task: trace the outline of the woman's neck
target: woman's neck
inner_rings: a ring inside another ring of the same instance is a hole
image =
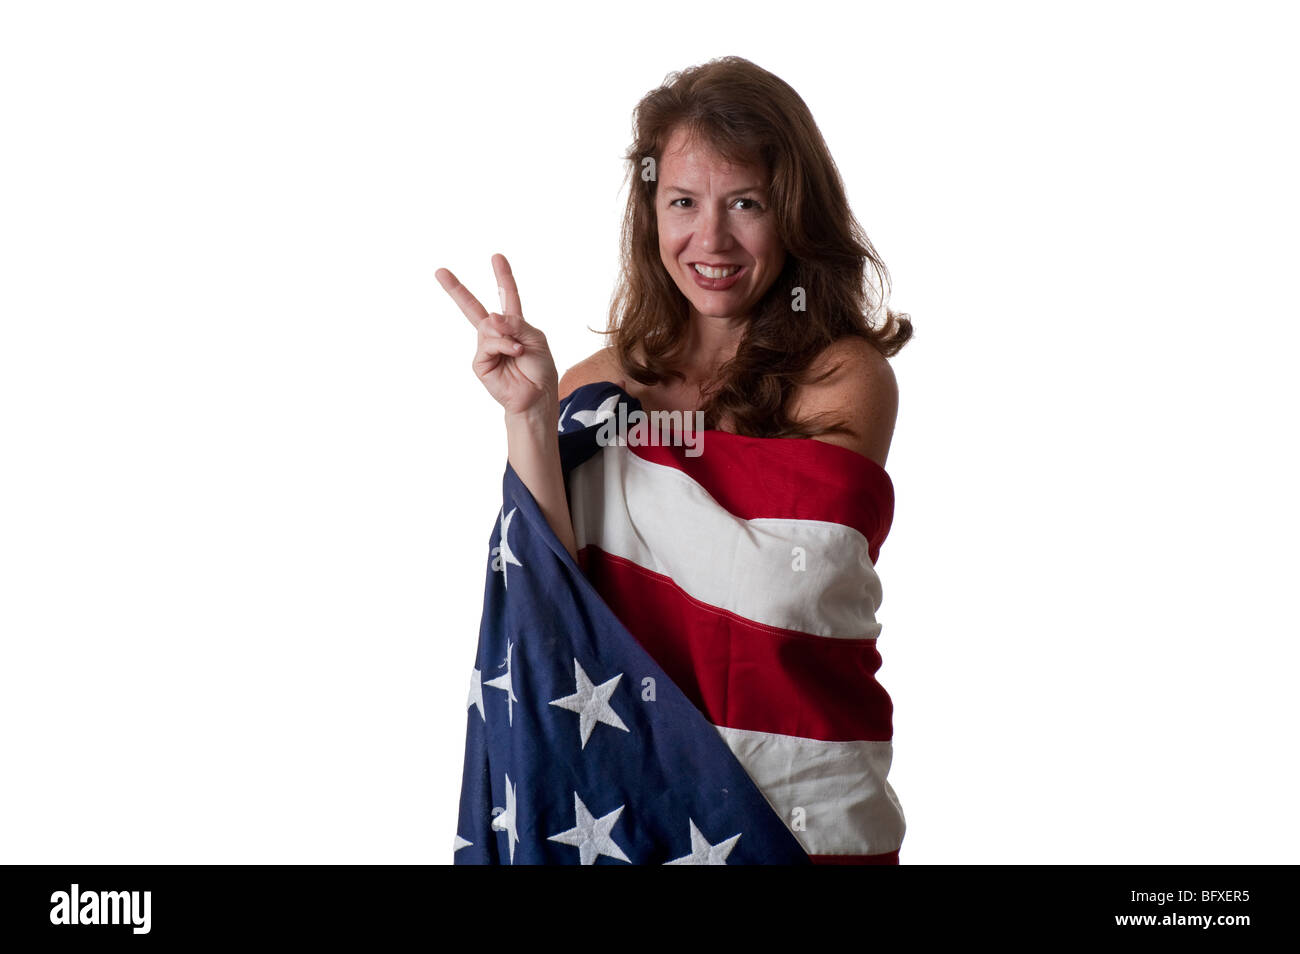
[[[681,358],[677,368],[687,375],[688,380],[703,381],[711,377],[721,365],[734,356],[744,333],[745,318],[702,316],[692,307],[690,313],[686,347],[680,352]]]

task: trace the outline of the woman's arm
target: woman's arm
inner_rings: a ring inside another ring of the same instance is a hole
[[[852,433],[833,432],[812,438],[846,447],[884,467],[895,430],[899,401],[898,385],[890,362],[866,341],[856,337],[843,337],[827,347],[811,368],[816,372],[838,365],[838,371],[823,381],[801,388],[792,402],[792,416],[798,418],[829,412],[835,417],[845,419]]]
[[[524,412],[505,415],[509,462],[534,498],[550,527],[572,557],[577,558],[576,544],[561,463],[558,440],[558,401],[547,400]]]
[[[558,385],[556,368],[544,334],[524,321],[518,291],[508,261],[498,253],[492,260],[503,312],[491,314],[448,269],[439,269],[435,276],[478,332],[478,347],[471,367],[478,378],[504,409],[509,463],[534,498],[554,533],[576,561],[576,546],[558,446]]]

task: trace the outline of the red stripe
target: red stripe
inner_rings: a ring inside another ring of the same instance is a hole
[[[589,544],[577,553],[581,567],[613,612],[693,703],[717,726],[829,741],[892,741],[892,701],[874,677],[882,662],[874,640],[823,637],[760,624],[693,598],[671,579]]]
[[[845,447],[813,439],[750,438],[722,431],[706,430],[698,457],[687,456],[685,446],[628,445],[630,450],[642,459],[681,470],[702,486],[724,508],[741,519],[768,518],[809,519],[843,524],[857,529],[870,542],[869,555],[874,565],[893,519],[894,491],[891,478],[881,465]]]
[[[871,855],[809,855],[812,863],[818,865],[899,865],[899,850],[893,852]]]

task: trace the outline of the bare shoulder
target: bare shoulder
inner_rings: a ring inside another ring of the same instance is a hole
[[[610,348],[602,348],[566,371],[559,381],[558,396],[562,400],[578,388],[591,383],[610,381],[625,387],[625,377],[614,351]]]
[[[819,382],[801,387],[792,402],[792,413],[798,419],[817,414],[827,413],[846,422],[853,434],[831,433],[813,438],[846,447],[884,467],[894,432],[899,401],[897,381],[889,360],[867,340],[854,336],[839,339],[826,348],[813,363],[812,370],[817,374],[836,367],[830,376]]]

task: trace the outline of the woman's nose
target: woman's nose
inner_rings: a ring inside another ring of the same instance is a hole
[[[727,223],[725,212],[721,210],[706,208],[698,221],[698,237],[702,246],[706,250],[712,251],[724,246],[727,241]]]

